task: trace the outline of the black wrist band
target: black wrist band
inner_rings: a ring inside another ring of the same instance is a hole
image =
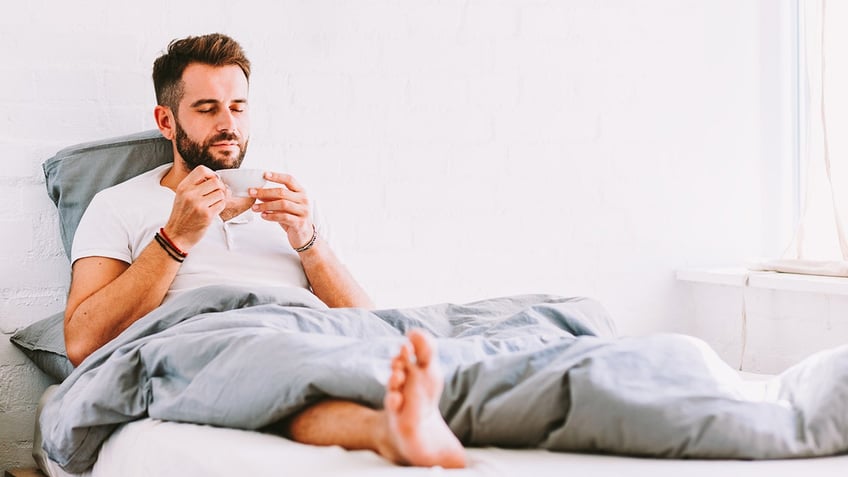
[[[317,227],[312,223],[313,233],[311,239],[306,244],[301,247],[295,249],[295,251],[299,253],[304,252],[310,249],[315,243],[318,237]]]
[[[157,232],[154,237],[156,241],[166,252],[169,256],[181,264],[184,260],[185,256],[181,255],[177,252],[171,249],[170,244]]]

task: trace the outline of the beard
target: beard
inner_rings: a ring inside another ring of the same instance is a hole
[[[239,168],[245,156],[249,140],[241,141],[237,135],[229,132],[222,132],[207,139],[202,143],[192,141],[176,120],[175,125],[175,133],[176,147],[183,160],[189,172],[201,164],[212,170]],[[220,151],[216,156],[210,151],[212,144],[223,141],[238,141],[239,152],[236,156],[232,151]]]

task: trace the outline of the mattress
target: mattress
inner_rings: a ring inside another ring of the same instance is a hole
[[[818,476],[843,475],[848,465],[848,456],[784,461],[694,461],[629,458],[625,457],[559,453],[537,450],[469,449],[469,468],[461,470],[445,470],[437,468],[398,468],[369,451],[346,451],[337,447],[318,447],[303,445],[275,436],[246,431],[144,419],[124,426],[106,442],[93,469],[84,475],[93,477],[106,476],[231,476],[235,475],[316,476],[338,475],[351,476],[519,476],[531,475],[535,477],[570,475],[615,476],[685,476],[690,477],[723,475],[746,476],[782,476],[813,475]],[[69,476],[51,462],[47,473],[51,476]]]
[[[565,475],[678,477],[682,475],[690,477],[723,475],[776,477],[805,475],[826,476],[844,475],[848,464],[848,456],[808,459],[762,461],[649,459],[615,456],[549,452],[531,449],[468,448],[469,468],[458,470],[426,468],[396,467],[370,451],[347,451],[338,447],[318,447],[300,444],[277,436],[255,432],[193,424],[161,421],[147,418],[124,425],[106,441],[93,468],[84,474],[69,474],[47,459],[40,461],[43,472],[52,477],[67,477],[80,475],[88,477],[115,476],[204,476],[263,475],[308,477],[333,475],[354,476],[527,476],[540,477]]]

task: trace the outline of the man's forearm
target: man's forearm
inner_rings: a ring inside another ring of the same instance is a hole
[[[374,303],[364,290],[356,281],[346,268],[337,258],[327,243],[320,239],[313,247],[304,252],[300,253],[302,264],[314,294],[326,304],[331,307],[353,307],[369,309],[374,309]]]
[[[160,305],[178,270],[180,264],[173,259],[156,243],[150,243],[133,264],[104,286],[82,299],[71,292],[65,319],[66,344],[68,355],[74,365],[78,364],[90,354],[118,335],[134,322]],[[80,274],[91,273],[90,270],[80,270]],[[85,280],[82,276],[74,279]],[[75,265],[74,274],[78,273]]]

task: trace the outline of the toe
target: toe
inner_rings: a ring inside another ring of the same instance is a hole
[[[409,340],[413,347],[417,364],[422,367],[427,367],[431,361],[435,348],[435,342],[421,330],[416,329],[409,331],[408,336]]]
[[[407,359],[400,355],[398,355],[392,359],[391,364],[391,368],[394,372],[396,370],[401,371],[405,370],[408,364],[408,359]]]
[[[403,370],[394,368],[389,378],[387,388],[395,391],[400,389],[403,385],[406,379],[406,374]]]
[[[394,413],[398,413],[403,403],[403,398],[402,393],[398,392],[388,391],[384,399],[384,408],[389,411]]]

